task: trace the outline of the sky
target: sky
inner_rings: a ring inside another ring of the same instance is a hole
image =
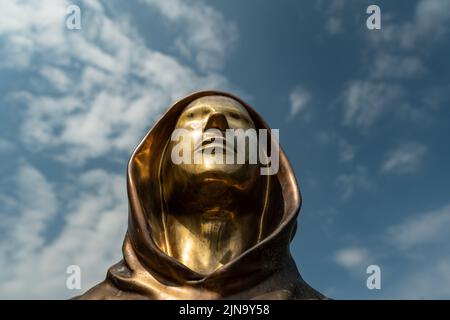
[[[317,1],[203,1],[199,0],[77,1],[50,0],[36,1],[9,0],[0,3],[0,238],[0,299],[64,299],[80,294],[104,279],[108,267],[121,259],[121,246],[127,225],[126,166],[130,154],[161,113],[175,101],[193,91],[209,89],[224,90],[238,95],[254,107],[272,127],[279,129],[281,144],[294,168],[303,197],[298,230],[290,248],[302,276],[312,286],[333,299],[450,299],[450,152],[447,141],[450,134],[450,0],[386,1],[343,0]],[[82,289],[73,291],[66,288],[66,267],[76,264],[82,269]],[[81,30],[71,30],[66,27],[67,9],[73,3],[81,8]],[[368,30],[366,7],[377,4],[381,11],[381,30]],[[369,290],[366,284],[370,264],[380,266],[382,288]]]

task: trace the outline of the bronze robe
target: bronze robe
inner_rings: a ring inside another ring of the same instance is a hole
[[[129,159],[127,174],[127,187],[129,203],[129,216],[128,227],[123,246],[123,259],[109,269],[105,280],[75,299],[324,299],[324,296],[309,286],[301,277],[290,252],[290,243],[296,232],[296,221],[301,205],[301,197],[294,173],[282,149],[279,156],[279,171],[272,179],[267,205],[271,214],[266,218],[264,239],[212,273],[205,276],[195,272],[160,250],[153,240],[157,237],[162,237],[164,225],[160,220],[161,198],[159,187],[159,164],[165,147],[180,113],[192,101],[200,97],[211,95],[222,95],[236,100],[247,109],[257,128],[269,128],[260,116],[247,104],[238,98],[227,93],[211,91],[193,93],[175,103],[161,118],[147,134]]]

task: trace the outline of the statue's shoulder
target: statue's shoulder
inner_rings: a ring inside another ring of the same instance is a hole
[[[330,299],[318,291],[313,288],[307,283],[303,281],[301,282],[303,282],[301,286],[297,288],[296,293],[294,299],[307,300],[330,300]]]
[[[96,285],[81,295],[71,299],[78,300],[141,300],[146,298],[141,295],[137,294],[123,291],[114,286],[109,280],[106,280]]]
[[[252,298],[252,300],[310,300],[327,300],[328,298],[312,288],[308,288],[307,290],[304,289],[300,292],[295,292],[288,290],[283,289],[281,290],[277,290],[265,293]]]

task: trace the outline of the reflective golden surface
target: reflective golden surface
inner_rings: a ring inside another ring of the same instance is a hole
[[[219,136],[226,127],[243,128],[270,129],[263,119],[244,101],[228,93],[213,91],[203,91],[191,94],[174,103],[156,123],[137,146],[128,163],[127,186],[129,209],[128,227],[122,251],[123,259],[108,269],[106,279],[77,298],[82,299],[321,299],[325,297],[312,288],[301,278],[290,252],[290,243],[295,234],[301,198],[294,173],[283,150],[279,149],[279,171],[274,175],[260,176],[257,165],[188,165],[174,166],[170,159],[171,135],[176,128],[216,128]],[[210,137],[206,137],[201,146],[208,150]],[[198,137],[191,136],[193,142]]]
[[[174,164],[170,157],[175,141],[171,141],[165,151],[161,168],[160,179],[163,199],[165,243],[158,243],[159,247],[166,253],[198,273],[209,274],[236,257],[258,241],[259,223],[254,223],[261,219],[265,197],[265,185],[267,178],[259,175],[259,166],[255,164],[216,164],[204,160],[198,164]],[[257,129],[246,109],[236,101],[224,96],[209,96],[194,100],[185,108],[179,117],[175,127],[189,130],[192,154],[198,144],[203,150],[212,147],[210,141],[218,141],[216,134],[224,138],[226,129]],[[211,129],[216,129],[218,133],[210,133]],[[222,144],[213,148],[226,148]]]

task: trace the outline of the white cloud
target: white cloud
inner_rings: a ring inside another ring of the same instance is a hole
[[[422,75],[427,71],[421,60],[416,56],[396,56],[382,52],[375,57],[375,60],[372,75],[375,79],[410,79]]]
[[[39,74],[52,86],[42,86],[39,76],[32,78],[35,89],[11,94],[17,104],[26,106],[25,118],[21,128],[23,140],[29,148],[49,151],[65,149],[65,153],[55,156],[66,163],[80,165],[89,159],[115,153],[128,154],[159,113],[175,100],[192,91],[207,88],[227,88],[228,84],[225,78],[215,71],[208,71],[207,66],[201,72],[182,64],[174,57],[146,47],[142,38],[124,17],[108,17],[101,3],[85,2],[82,11],[83,22],[81,31],[64,29],[65,9],[68,2],[47,0],[39,2],[26,2],[12,1],[2,5],[3,15],[10,17],[17,16],[19,21],[7,20],[0,23],[0,34],[6,42],[3,61],[8,61],[8,66],[32,69],[39,64]],[[190,49],[200,56],[213,56],[218,61],[223,59],[227,48],[214,43],[226,44],[228,40],[221,30],[228,28],[224,18],[217,11],[196,1],[188,11],[184,10],[187,5],[177,1],[164,2],[150,1],[171,21],[179,16],[177,23],[185,23]],[[205,24],[212,26],[206,35],[199,34]],[[20,51],[22,56],[16,62],[16,51]],[[196,19],[202,22],[200,27],[195,24]],[[60,95],[54,96],[54,90],[58,90]],[[213,53],[219,50],[223,56]]]
[[[426,152],[426,146],[416,143],[407,143],[392,150],[387,153],[386,158],[381,168],[381,173],[411,173],[416,171],[419,167],[422,162]]]
[[[351,144],[347,141],[343,139],[339,140],[339,160],[344,163],[353,161],[356,151],[356,147]]]
[[[344,93],[344,123],[348,125],[352,125],[366,129],[373,125],[382,115],[385,109],[397,107],[400,103],[403,94],[401,89],[399,86],[382,82],[378,82],[363,80],[358,80],[350,83]],[[395,108],[391,111],[394,112]]]
[[[381,32],[368,32],[363,28],[361,34],[367,41],[367,46],[363,47],[364,68],[360,70],[366,74],[366,78],[356,79],[350,82],[343,95],[344,123],[366,130],[385,114],[397,110],[402,119],[417,121],[427,117],[426,111],[421,110],[416,100],[412,101],[407,95],[403,94],[406,90],[407,82],[430,72],[426,64],[427,59],[422,48],[431,46],[446,38],[450,32],[450,3],[446,0],[423,0],[418,1],[412,16],[409,20],[392,16],[388,12],[383,13],[383,20]],[[330,19],[341,12],[344,6],[344,2],[338,1],[331,4],[324,14]],[[345,2],[346,7],[352,6],[356,10],[356,2]]]
[[[2,226],[10,241],[1,240],[4,244],[12,245],[12,252],[16,251],[21,256],[25,256],[32,253],[43,244],[44,240],[41,236],[46,229],[47,224],[56,214],[58,204],[57,199],[52,186],[38,170],[31,166],[26,164],[20,164],[16,177],[17,194],[14,202],[6,206],[14,210],[12,218],[10,213],[1,212],[5,217],[2,221]],[[2,258],[1,261],[8,261]],[[6,253],[12,253],[7,250]],[[2,247],[3,251],[6,248]],[[2,251],[3,255],[6,252]]]
[[[331,0],[325,1],[319,0],[315,1],[316,9],[320,11],[324,14],[326,18],[325,27],[326,32],[331,35],[335,35],[343,31],[343,19],[342,21],[343,10],[349,1],[339,0]]]
[[[174,26],[178,27],[177,31],[182,34],[176,38],[175,42],[180,52],[189,58],[192,57],[202,69],[216,69],[221,67],[225,58],[231,47],[237,38],[237,29],[234,23],[226,19],[214,9],[203,2],[195,1],[167,0],[140,0],[143,2],[155,8],[167,18]]]
[[[373,43],[377,46],[383,45],[392,46],[406,50],[411,50],[425,42],[429,43],[438,40],[443,39],[449,34],[450,18],[450,3],[446,0],[422,0],[417,3],[414,14],[411,20],[405,22],[397,23],[392,19],[387,23],[383,23],[382,32],[373,33],[370,38]]]
[[[398,248],[401,249],[412,249],[418,246],[439,243],[449,239],[450,221],[450,204],[436,210],[410,216],[407,220],[397,225],[390,227],[387,232],[387,240]]]
[[[2,36],[4,41],[1,47],[1,51],[6,56],[0,64],[3,67],[16,68],[21,67],[25,68],[29,66],[33,54],[49,50],[53,52],[59,52],[66,49],[59,46],[64,40],[64,33],[62,27],[62,20],[65,16],[65,9],[67,2],[55,0],[45,0],[38,2],[7,1],[1,3],[1,10],[3,14],[3,18],[0,22],[0,36]]]
[[[418,3],[416,10],[416,15],[414,24],[418,26],[418,32],[420,32],[422,36],[429,36],[430,34],[436,37],[442,37],[448,35],[449,30],[448,28],[450,21],[450,3],[445,0],[423,0]]]
[[[317,132],[316,132],[314,137],[315,141],[320,144],[328,144],[334,141],[335,141],[337,135],[335,132],[327,131],[319,131]]]
[[[358,189],[360,192],[361,190],[365,191],[370,189],[373,184],[370,180],[367,174],[367,168],[362,166],[357,166],[354,172],[341,174],[337,177],[335,182],[337,186],[341,193],[342,200],[346,201],[350,199]]]
[[[402,254],[411,259],[406,270],[400,273],[391,285],[392,289],[390,293],[394,296],[405,299],[448,299],[450,296],[450,260],[447,253],[450,252],[450,235],[448,231],[450,230],[450,203],[437,209],[416,214],[412,214],[408,218],[396,225],[389,227],[384,236],[388,244],[398,249]]]
[[[300,87],[296,87],[290,94],[289,96],[290,106],[290,111],[289,118],[296,116],[296,115],[305,110],[308,104],[311,99],[311,94],[304,89]]]
[[[366,267],[371,264],[369,260],[370,258],[369,252],[364,248],[360,248],[352,247],[350,248],[345,248],[341,249],[335,253],[334,260],[337,264],[347,269],[352,270],[356,270],[361,269],[358,271],[365,272]]]
[[[64,73],[61,69],[55,68],[56,67],[46,65],[41,68],[40,72],[43,77],[49,82],[50,86],[58,90],[58,91],[65,92],[69,89],[70,83],[71,82],[69,76],[67,76],[65,72]]]
[[[3,271],[0,277],[0,297],[5,298],[53,298],[57,299],[68,298],[81,292],[66,290],[66,267],[75,264],[80,266],[82,271],[82,291],[87,289],[104,278],[108,267],[120,259],[121,255],[120,248],[126,230],[127,210],[125,183],[122,175],[110,174],[103,170],[94,170],[83,173],[79,178],[72,182],[74,190],[64,195],[59,194],[60,201],[57,200],[56,188],[35,167],[25,164],[19,168],[17,176],[17,186],[18,200],[14,210],[5,214],[10,217],[14,215],[15,219],[10,219],[8,233],[2,237],[3,245],[0,250],[0,266]],[[63,214],[62,208],[68,208],[68,213],[64,215],[64,223],[59,233],[53,238],[49,238],[47,231],[51,222],[59,215]]]
[[[395,285],[393,292],[396,296],[402,299],[448,299],[450,296],[450,260],[446,256],[422,265],[411,272],[408,272],[405,277],[398,281]]]
[[[16,181],[15,195],[0,194],[0,241],[4,244],[0,248],[0,297],[5,298],[66,298],[82,293],[67,290],[65,286],[67,265],[76,264],[82,268],[82,291],[104,279],[107,268],[121,258],[121,246],[127,225],[127,202],[124,176],[116,174],[105,162],[118,155],[124,165],[129,154],[164,108],[189,92],[201,89],[227,89],[231,85],[219,72],[236,32],[232,23],[211,7],[200,1],[187,3],[178,1],[149,1],[148,10],[157,10],[170,26],[175,25],[182,30],[180,39],[173,39],[195,61],[195,65],[186,65],[175,56],[164,53],[148,46],[131,21],[117,11],[106,10],[107,2],[82,1],[82,30],[65,30],[66,8],[70,1],[44,0],[37,2],[15,1],[1,2],[0,36],[2,40],[0,47],[0,68],[27,71],[29,83],[9,95],[5,100],[9,107],[20,107],[21,124],[18,130],[25,147],[41,156],[62,161],[63,170],[56,176],[47,174],[26,162],[20,164],[18,171],[7,177]],[[91,159],[100,160],[89,165],[89,171],[81,166]],[[5,141],[3,150],[11,146]],[[91,169],[99,164],[103,169]]]
[[[331,16],[327,21],[325,27],[326,31],[331,35],[334,35],[339,33],[342,32],[343,28],[342,23],[342,19],[338,18],[339,17]]]

